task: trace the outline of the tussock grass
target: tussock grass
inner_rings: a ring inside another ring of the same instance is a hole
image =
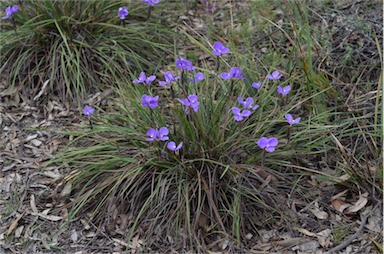
[[[14,29],[11,21],[3,21],[0,40],[3,42],[1,48],[1,71],[10,86],[17,86],[27,98],[33,98],[40,90],[44,82],[49,80],[48,90],[57,94],[63,101],[70,98],[84,99],[87,92],[104,87],[114,86],[116,82],[113,78],[116,72],[122,75],[129,75],[143,68],[154,69],[163,59],[164,52],[169,52],[173,34],[158,17],[159,12],[152,12],[151,19],[146,22],[147,8],[144,4],[128,5],[130,12],[125,21],[125,26],[117,16],[117,9],[127,3],[123,1],[66,1],[26,1],[21,4],[18,13],[14,15],[16,28]],[[5,7],[4,3],[0,6]]]
[[[66,133],[75,137],[72,145],[51,162],[72,169],[65,180],[71,182],[74,192],[71,216],[76,216],[80,212],[89,211],[92,218],[102,221],[114,221],[119,214],[129,214],[129,239],[136,235],[139,228],[145,228],[144,238],[148,241],[161,228],[162,234],[176,237],[181,231],[190,246],[206,244],[217,236],[240,241],[249,232],[255,232],[266,214],[288,220],[281,204],[284,195],[278,194],[291,184],[288,179],[278,171],[299,157],[321,154],[329,148],[324,141],[332,139],[327,134],[334,126],[321,125],[323,115],[313,115],[301,106],[312,97],[303,98],[301,89],[293,84],[299,83],[301,77],[290,77],[281,81],[265,81],[260,91],[250,87],[250,81],[235,80],[223,81],[215,70],[207,63],[198,69],[204,72],[206,79],[193,86],[189,81],[192,73],[184,73],[184,81],[172,85],[172,90],[158,87],[154,84],[146,86],[122,79],[116,92],[119,96],[115,113],[104,113],[100,108],[92,130],[88,126]],[[182,149],[178,154],[167,150],[164,142],[147,142],[145,135],[148,129],[166,126],[170,129],[170,140],[185,142]],[[233,118],[231,107],[237,106],[237,96],[254,98],[259,107],[247,120],[237,123]],[[281,142],[274,153],[267,154],[264,164],[262,162],[265,155],[255,143],[262,136],[277,136]],[[184,109],[176,99],[192,93],[198,94],[200,103],[198,112],[186,114]],[[139,104],[143,93],[160,95],[158,108],[150,110]],[[303,116],[302,123],[292,128],[290,138],[286,139],[289,129],[284,117],[287,112]],[[289,98],[281,98],[276,93],[277,85],[289,85],[295,87]],[[252,77],[257,74],[249,67],[247,75]],[[197,236],[202,232],[210,237],[204,240]],[[223,71],[227,71],[227,63],[222,65]],[[238,66],[248,66],[237,61]]]

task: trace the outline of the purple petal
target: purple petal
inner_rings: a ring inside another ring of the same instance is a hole
[[[240,113],[240,109],[236,107],[232,107],[232,111],[234,115],[239,115]]]
[[[198,108],[199,102],[196,102],[192,104],[192,109],[193,107],[194,112],[198,112]]]
[[[234,119],[237,121],[242,121],[244,118],[242,116],[238,115],[234,115]]]
[[[161,127],[159,130],[159,134],[162,135],[168,135],[169,133],[169,132],[168,128],[164,127]]]
[[[244,107],[246,108],[250,108],[254,102],[253,98],[249,97],[245,100]]]
[[[170,83],[166,81],[159,81],[159,85],[161,86],[165,86],[166,85]]]
[[[192,103],[199,101],[198,100],[198,96],[194,94],[192,94],[188,96],[188,100]]]
[[[175,150],[177,150],[181,149],[182,145],[183,147],[183,142],[180,142],[178,146],[177,146]]]
[[[195,79],[197,82],[200,81],[204,80],[204,74],[201,72],[199,72],[195,74]]]
[[[242,111],[241,116],[245,117],[249,117],[251,115],[251,111],[249,110],[243,110],[243,113]]]
[[[230,73],[224,72],[222,73],[220,74],[222,75],[220,75],[222,79],[227,80],[225,79],[230,79],[232,76],[231,77]]]
[[[152,128],[151,128],[147,131],[146,135],[150,138],[147,138],[147,141],[152,141],[156,139],[158,135],[158,131],[156,128],[156,130]]]
[[[261,137],[256,144],[262,149],[264,149],[267,145],[268,139],[265,137]]]
[[[271,138],[269,139],[268,140],[268,146],[277,146],[278,142],[278,139],[276,138]]]
[[[276,70],[272,73],[272,75],[274,78],[275,79],[279,79],[283,76],[278,72],[280,71]]]
[[[291,88],[289,85],[283,88],[283,93],[286,95],[290,92]]]
[[[268,152],[274,152],[275,151],[275,147],[267,147],[264,149]]]
[[[153,76],[148,77],[146,80],[146,82],[147,84],[155,80],[156,78],[157,77],[153,75]]]
[[[256,104],[256,105],[252,107],[252,110],[255,110],[260,106]]]
[[[283,94],[283,88],[280,86],[277,87],[277,91],[279,94]]]
[[[293,120],[293,118],[291,114],[286,114],[285,117],[288,123],[291,124],[292,124]]]
[[[11,9],[12,14],[13,13],[16,13],[18,11],[19,7],[16,5],[14,5]]]
[[[169,143],[168,141],[167,148],[170,150],[175,151],[176,147],[176,146],[175,142],[171,141]]]

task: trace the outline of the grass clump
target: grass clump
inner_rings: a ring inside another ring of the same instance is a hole
[[[26,98],[32,99],[41,90],[44,83],[49,80],[46,92],[52,92],[59,95],[64,100],[69,97],[80,99],[90,90],[115,84],[115,73],[122,75],[131,75],[131,71],[136,71],[142,68],[155,69],[157,65],[163,58],[164,52],[168,52],[172,33],[164,24],[159,17],[159,11],[152,11],[151,17],[147,15],[147,5],[139,3],[127,5],[125,1],[34,1],[22,1],[15,13],[1,24],[0,40],[3,42],[1,48],[1,70],[10,86],[17,86],[23,93]],[[123,6],[127,7],[129,14],[122,19],[118,15],[118,9]],[[11,6],[11,2],[2,2],[1,7],[5,9],[6,4]]]
[[[89,212],[92,218],[103,222],[116,220],[122,214],[128,214],[127,226],[129,239],[138,235],[149,243],[152,235],[180,237],[191,246],[201,246],[215,241],[217,236],[223,239],[235,239],[239,242],[249,232],[255,233],[261,222],[270,223],[264,218],[276,216],[285,219],[280,207],[285,196],[278,193],[291,184],[280,170],[292,163],[291,159],[306,155],[315,155],[324,152],[324,142],[330,138],[323,135],[329,130],[319,123],[324,116],[313,115],[300,106],[312,97],[304,98],[301,94],[300,77],[286,77],[285,72],[272,69],[264,75],[253,70],[233,54],[235,64],[228,64],[221,55],[227,54],[229,49],[217,42],[213,44],[214,50],[205,48],[211,55],[215,65],[202,62],[200,66],[195,66],[189,61],[181,57],[176,60],[176,68],[164,70],[165,81],[154,81],[155,77],[143,73],[132,81],[122,79],[117,90],[118,100],[114,105],[118,113],[107,113],[100,109],[93,115],[85,111],[92,123],[67,134],[75,137],[72,145],[51,162],[63,165],[72,170],[65,180],[71,182],[73,187],[73,203],[71,215],[75,216],[80,212]]]

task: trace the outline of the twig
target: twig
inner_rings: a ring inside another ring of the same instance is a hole
[[[352,241],[356,239],[362,232],[367,221],[368,215],[361,215],[361,223],[358,229],[355,234],[354,234],[349,238],[344,241],[340,244],[330,250],[326,252],[325,253],[325,254],[329,254],[337,252],[345,248],[352,243]]]

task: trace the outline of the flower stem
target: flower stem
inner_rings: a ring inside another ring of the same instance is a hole
[[[291,136],[291,132],[292,126],[290,125],[288,126],[287,139],[287,145],[289,143]]]
[[[261,166],[264,166],[264,164],[266,156],[266,152],[267,151],[263,150],[261,161]]]

